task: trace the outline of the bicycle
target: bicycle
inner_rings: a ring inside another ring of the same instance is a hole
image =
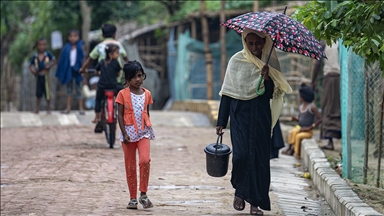
[[[115,89],[106,89],[104,93],[105,95],[104,100],[102,100],[100,118],[95,128],[94,132],[97,133],[102,133],[104,130],[105,136],[109,145],[109,148],[114,148],[114,145],[116,137],[117,112],[117,105],[115,102]],[[91,73],[96,73],[96,69],[86,69],[86,72]]]

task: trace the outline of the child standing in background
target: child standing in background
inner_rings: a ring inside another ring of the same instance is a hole
[[[287,155],[292,155],[295,153],[297,158],[301,157],[300,156],[300,152],[301,140],[311,138],[313,135],[313,129],[322,122],[322,117],[318,110],[313,102],[314,98],[314,93],[311,87],[302,84],[299,90],[300,98],[299,117],[292,116],[292,121],[298,121],[298,125],[290,132],[288,140],[289,144],[288,148],[281,153]],[[317,120],[315,123],[314,121],[316,115]]]
[[[84,48],[84,42],[80,38],[80,34],[78,30],[70,30],[68,36],[68,40],[69,42],[64,45],[60,58],[56,74],[56,77],[60,80],[61,84],[66,85],[67,89],[67,98],[66,109],[60,113],[66,114],[70,113],[71,107],[71,98],[73,91],[73,85],[75,84],[76,97],[77,97],[79,104],[79,110],[81,115],[84,115],[83,102],[83,98],[81,90],[81,86],[83,78],[79,71],[83,61],[85,55]]]
[[[47,42],[45,38],[41,38],[36,41],[34,48],[37,48],[37,52],[31,57],[30,64],[29,68],[32,74],[36,76],[37,81],[36,86],[36,97],[37,97],[35,113],[38,114],[39,112],[40,103],[41,99],[44,95],[47,102],[47,114],[51,114],[50,105],[50,86],[49,71],[54,65],[56,63],[55,58],[52,53],[46,50]]]
[[[155,136],[150,120],[149,111],[149,105],[153,103],[151,93],[146,89],[141,87],[146,77],[146,75],[140,63],[136,61],[130,61],[124,65],[123,69],[126,83],[128,83],[129,87],[125,88],[119,92],[115,102],[118,104],[118,120],[121,132],[120,137],[124,154],[124,158],[126,173],[126,178],[130,194],[130,201],[127,207],[129,209],[137,209],[137,180],[136,157],[136,152],[138,149],[139,157],[140,179],[140,196],[139,201],[143,206],[143,208],[151,208],[153,205],[146,194],[148,187],[150,168],[150,140],[154,140]]]

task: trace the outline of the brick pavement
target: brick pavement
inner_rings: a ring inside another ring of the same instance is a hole
[[[154,126],[157,137],[151,144],[151,169],[150,186],[148,194],[155,206],[149,210],[129,210],[125,208],[129,198],[125,181],[123,161],[123,154],[121,148],[109,149],[102,134],[93,134],[91,125],[30,127],[18,128],[1,128],[1,215],[8,215],[247,215],[249,211],[249,204],[243,212],[237,212],[232,208],[233,190],[229,182],[230,172],[223,178],[213,178],[208,176],[205,171],[205,155],[203,150],[206,145],[215,140],[214,129],[210,127],[170,127],[164,124]],[[295,162],[293,156],[272,161],[272,190],[270,194],[272,203],[272,211],[264,213],[271,215],[293,215],[321,215],[327,210],[327,206],[317,196],[317,192],[310,187],[310,181],[298,178],[295,174],[300,171],[292,166]],[[229,137],[228,132],[222,141],[229,144]],[[301,206],[309,207],[306,212],[302,211]],[[293,204],[287,207],[287,200]],[[153,120],[161,117],[153,115]],[[168,118],[169,123],[173,118]]]

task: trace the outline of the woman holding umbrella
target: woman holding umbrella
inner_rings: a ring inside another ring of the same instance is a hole
[[[270,163],[269,161],[272,129],[276,123],[282,107],[282,100],[285,93],[291,93],[292,89],[279,71],[280,67],[274,48],[270,56],[269,65],[264,63],[266,62],[273,44],[271,38],[265,34],[251,29],[245,28],[242,33],[243,50],[233,55],[229,61],[222,88],[220,92],[221,100],[216,131],[217,134],[223,134],[222,130],[226,127],[229,116],[231,119],[230,123],[231,129],[231,139],[233,147],[232,170],[231,183],[235,190],[235,194],[233,206],[236,210],[244,210],[246,201],[251,204],[250,213],[253,215],[264,215],[260,209],[267,210],[271,210],[269,197],[270,177]]]

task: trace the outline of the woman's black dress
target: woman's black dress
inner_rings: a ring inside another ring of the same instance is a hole
[[[262,209],[266,210],[270,210],[269,188],[270,184],[270,159],[271,137],[271,121],[270,100],[272,96],[274,85],[272,80],[264,81],[266,92],[262,95],[250,100],[240,100],[229,97],[225,95],[222,96],[219,111],[217,126],[222,126],[225,128],[228,122],[228,118],[230,115],[230,129],[233,152],[232,161],[232,172],[231,183],[235,190],[235,195],[245,200],[254,206],[258,206]]]

